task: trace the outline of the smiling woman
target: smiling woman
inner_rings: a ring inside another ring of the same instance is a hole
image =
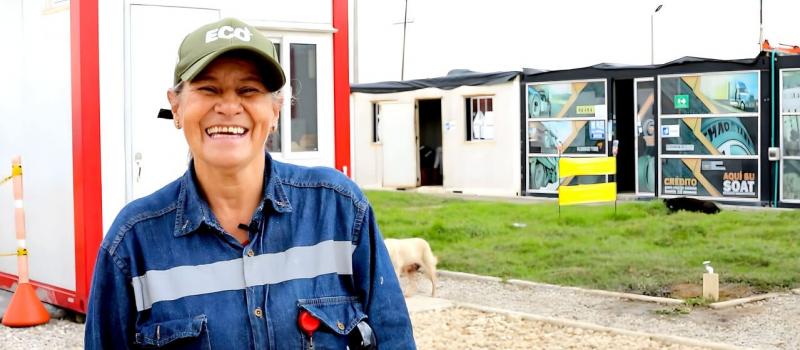
[[[272,43],[256,29],[236,19],[224,19],[197,29],[182,41],[175,71],[175,86],[167,92],[176,129],[182,129],[192,155],[188,171],[182,177],[154,193],[129,204],[119,214],[102,244],[97,260],[88,313],[85,340],[87,349],[158,347],[202,349],[278,348],[375,349],[380,338],[382,348],[415,349],[407,308],[370,205],[356,185],[332,168],[303,168],[272,160],[264,145],[278,121],[282,98],[279,92],[286,80]]]
[[[256,57],[241,51],[231,51],[217,58],[187,84],[187,88],[179,94],[172,90],[167,93],[177,128],[182,127],[192,155],[198,180],[207,191],[223,193],[226,185],[233,184],[256,189],[261,184],[264,165],[264,144],[279,115],[280,104],[274,101],[259,73]],[[257,204],[260,193],[254,191],[244,192],[252,197],[244,200],[252,206],[243,210],[225,202],[224,198],[212,197],[208,199],[214,212],[227,212],[231,215],[217,215],[223,228],[241,242],[248,240],[247,233],[237,229],[238,223],[247,222]]]

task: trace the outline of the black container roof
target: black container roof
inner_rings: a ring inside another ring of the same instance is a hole
[[[401,92],[429,88],[436,88],[448,90],[463,86],[476,86],[500,84],[510,81],[521,75],[522,82],[558,81],[571,80],[598,79],[598,78],[629,79],[647,77],[654,77],[658,75],[763,69],[769,69],[769,53],[762,52],[754,58],[746,59],[726,60],[686,56],[666,63],[654,65],[634,65],[610,63],[602,63],[586,67],[551,71],[526,68],[521,71],[505,71],[485,73],[461,69],[451,70],[446,76],[434,78],[357,84],[351,84],[351,92],[371,93],[376,94]]]
[[[463,69],[451,70],[445,77],[399,81],[391,81],[351,85],[351,92],[374,93],[390,93],[408,91],[427,88],[437,88],[445,90],[453,89],[462,86],[475,86],[501,84],[513,80],[522,73],[519,71],[506,71],[486,73],[476,72]]]

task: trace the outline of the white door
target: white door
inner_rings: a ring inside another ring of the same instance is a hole
[[[409,103],[381,103],[380,109],[381,137],[383,156],[383,187],[402,188],[416,187],[418,174],[417,153],[418,155],[415,122],[414,105]]]
[[[128,53],[129,69],[127,73],[129,84],[129,111],[127,124],[129,145],[128,158],[131,165],[128,183],[128,197],[129,201],[152,193],[180,176],[186,171],[188,162],[188,147],[181,131],[174,128],[172,120],[156,118],[160,108],[169,108],[165,91],[173,85],[174,67],[177,61],[178,48],[184,36],[192,30],[219,18],[219,11],[215,10],[173,7],[131,5],[130,10],[129,47]]]

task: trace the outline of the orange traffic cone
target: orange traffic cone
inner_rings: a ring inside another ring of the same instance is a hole
[[[43,324],[48,322],[50,317],[42,302],[38,298],[32,285],[28,283],[20,283],[18,286],[2,319],[2,324],[9,327],[28,327]]]
[[[17,254],[19,283],[2,320],[3,325],[11,327],[25,327],[43,324],[48,322],[50,317],[44,306],[36,295],[34,287],[29,283],[28,264],[28,252],[25,246],[25,227],[22,184],[22,168],[20,156],[15,156],[12,160],[12,170],[16,233],[18,245]]]

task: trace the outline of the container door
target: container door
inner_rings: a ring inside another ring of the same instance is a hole
[[[635,87],[634,109],[635,123],[634,128],[636,144],[635,151],[636,167],[635,165],[636,179],[636,195],[653,196],[655,193],[655,161],[656,157],[655,140],[654,101],[654,83],[652,78],[646,78],[644,79],[636,79],[634,83]]]
[[[381,103],[380,110],[380,116],[383,148],[383,187],[398,188],[407,188],[416,187],[418,182],[417,147],[417,140],[415,126],[414,104],[408,103]]]
[[[126,131],[130,146],[128,156],[130,163],[130,169],[128,197],[129,201],[152,193],[180,176],[186,171],[188,162],[188,148],[181,129],[176,131],[172,120],[156,118],[160,108],[169,108],[166,92],[173,84],[173,73],[177,58],[178,47],[186,34],[203,25],[219,18],[219,11],[215,10],[173,7],[131,5],[130,12],[129,49],[128,53],[129,67],[128,77],[129,87],[129,111]],[[165,28],[164,23],[170,23]]]
[[[781,149],[780,166],[781,185],[780,190],[780,201],[785,203],[800,204],[800,69],[785,69],[781,71],[780,86],[780,109],[781,113],[780,142]]]

